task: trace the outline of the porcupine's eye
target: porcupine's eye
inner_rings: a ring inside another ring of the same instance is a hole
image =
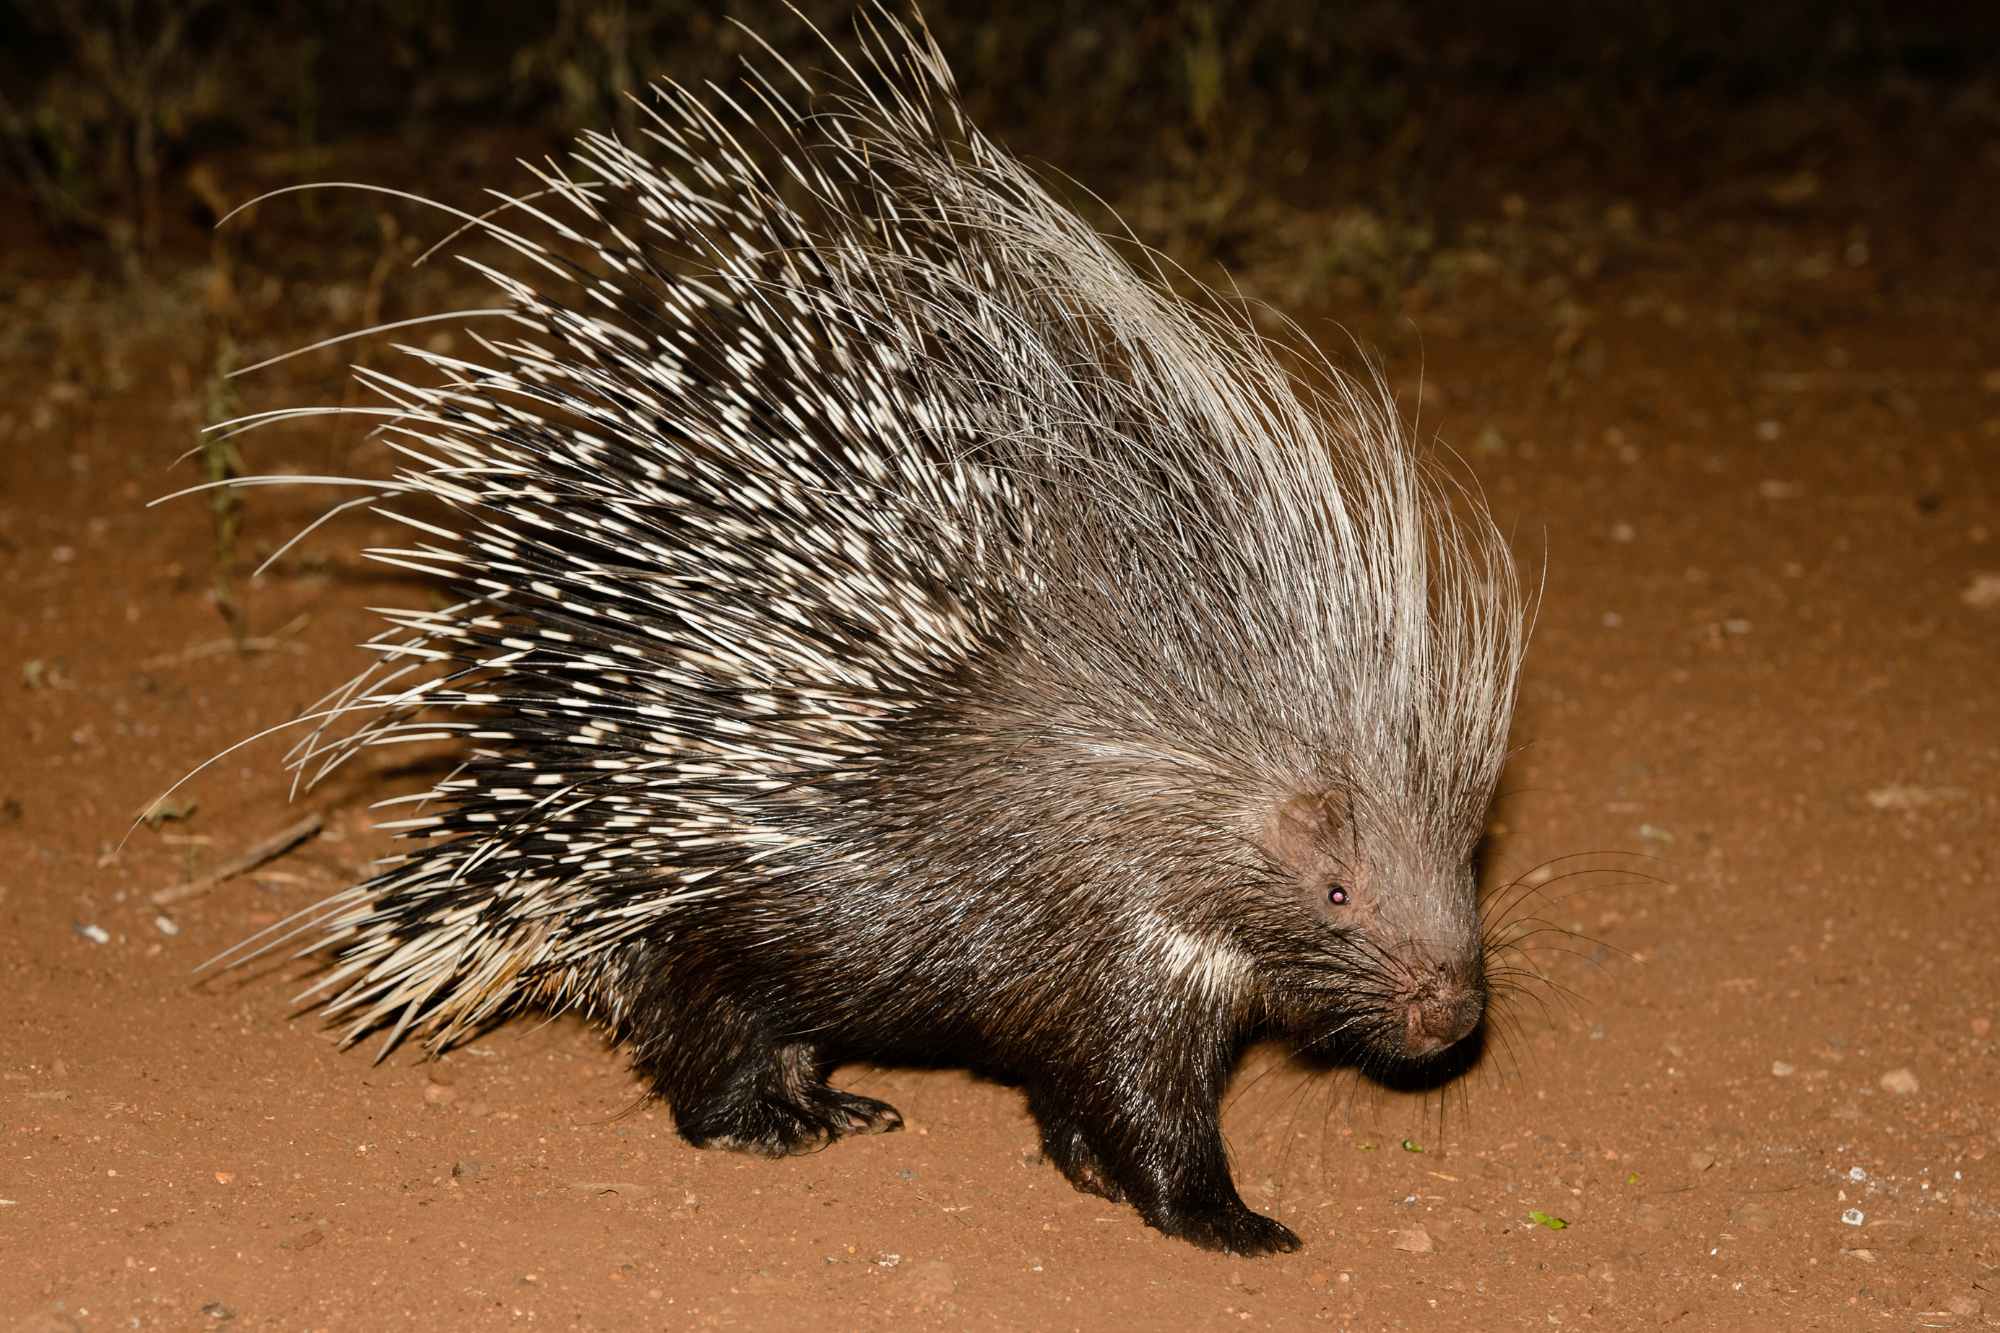
[[[1345,905],[1349,899],[1348,889],[1342,885],[1336,884],[1329,887],[1326,900],[1332,905],[1339,906]]]

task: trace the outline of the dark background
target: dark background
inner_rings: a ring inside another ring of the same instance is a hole
[[[1916,248],[1994,271],[2000,223],[1971,213],[1967,174],[2000,171],[2000,9],[1990,5],[1703,1],[1665,5],[1563,0],[1435,0],[1431,3],[997,4],[967,0],[926,6],[926,18],[959,75],[973,118],[1018,153],[1077,183],[1068,192],[1087,210],[1098,195],[1183,264],[1248,267],[1287,211],[1358,210],[1358,226],[1319,240],[1308,267],[1356,278],[1393,303],[1506,196],[1630,202],[1647,219],[1666,209],[1686,224],[1712,213],[1812,203],[1861,228],[1885,205],[1929,219]],[[549,152],[583,127],[633,134],[638,119],[627,94],[654,79],[731,84],[750,42],[730,21],[739,19],[807,70],[829,64],[807,22],[851,47],[855,5],[675,2],[451,3],[446,0],[291,0],[279,4],[9,0],[0,4],[0,141],[12,211],[100,261],[137,271],[200,242],[214,208],[282,184],[342,177],[401,185],[456,204],[520,181],[508,157]],[[351,228],[369,253],[378,203],[319,196],[299,209],[308,230]]]

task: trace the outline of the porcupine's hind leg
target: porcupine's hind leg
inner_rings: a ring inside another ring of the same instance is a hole
[[[709,994],[696,1006],[653,1007],[635,1034],[635,1068],[668,1103],[679,1135],[695,1146],[724,1148],[772,1157],[812,1152],[846,1135],[900,1130],[903,1118],[895,1108],[878,1100],[835,1090],[826,1083],[820,1052],[810,1043],[777,1039],[765,1017],[727,998]]]

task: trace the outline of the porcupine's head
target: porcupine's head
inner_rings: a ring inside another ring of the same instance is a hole
[[[1267,1005],[1284,1028],[1312,1040],[1335,1040],[1343,1050],[1359,1049],[1371,1063],[1423,1061],[1435,1057],[1474,1033],[1484,1016],[1488,995],[1474,877],[1469,858],[1431,846],[1400,812],[1373,807],[1348,790],[1287,800],[1269,819],[1268,847],[1278,869],[1273,885],[1290,896],[1307,924],[1279,950]]]

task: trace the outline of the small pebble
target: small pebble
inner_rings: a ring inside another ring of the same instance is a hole
[[[154,925],[157,930],[164,935],[173,936],[178,935],[180,928],[176,922],[163,914],[155,917]]]
[[[1436,1247],[1433,1238],[1424,1227],[1418,1226],[1410,1229],[1391,1232],[1391,1248],[1401,1251],[1423,1254],[1432,1253]]]
[[[1967,605],[1978,608],[2000,607],[2000,573],[1980,572],[1973,575],[1970,583],[1960,594],[1962,601]]]
[[[1774,1061],[1771,1067],[1772,1075],[1778,1077],[1788,1077],[1796,1072],[1795,1066],[1781,1061]]]
[[[1919,1088],[1918,1081],[1908,1067],[1891,1070],[1883,1074],[1878,1081],[1878,1085],[1885,1091],[1900,1095],[1914,1094]]]
[[[1708,1170],[1716,1161],[1714,1154],[1706,1151],[1697,1151],[1690,1154],[1687,1160],[1687,1164],[1690,1169],[1698,1173]]]
[[[948,1300],[958,1287],[958,1274],[950,1264],[941,1260],[930,1260],[913,1266],[897,1279],[894,1288],[897,1298],[919,1306]]]
[[[1665,1209],[1653,1204],[1640,1204],[1635,1211],[1635,1218],[1640,1228],[1649,1231],[1658,1232],[1668,1230],[1672,1222],[1672,1215]]]
[[[1753,1203],[1745,1203],[1737,1207],[1732,1214],[1732,1223],[1740,1230],[1756,1232],[1768,1231],[1775,1227],[1779,1219],[1778,1213],[1773,1209]]]

